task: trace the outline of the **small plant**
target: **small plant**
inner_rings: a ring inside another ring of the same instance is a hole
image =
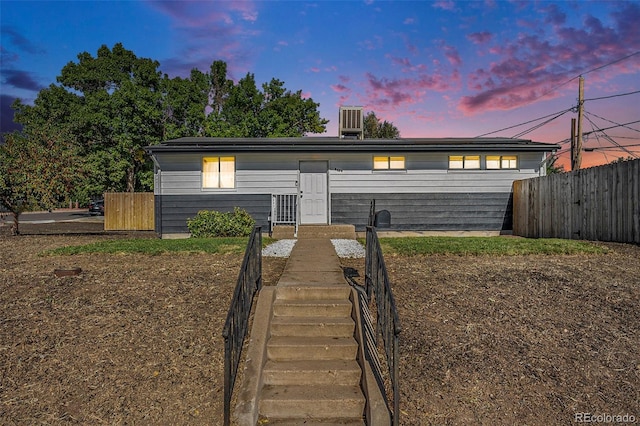
[[[233,212],[221,212],[213,210],[210,211],[206,210],[199,211],[195,218],[187,220],[187,225],[192,237],[197,238],[228,237],[245,237],[250,235],[255,225],[255,221],[248,212],[242,209],[235,207]]]

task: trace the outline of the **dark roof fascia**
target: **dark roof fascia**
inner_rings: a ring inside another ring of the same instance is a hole
[[[464,151],[468,152],[479,151],[529,151],[548,152],[560,149],[559,144],[550,144],[520,139],[498,138],[429,138],[352,140],[336,138],[328,138],[317,137],[313,138],[183,138],[164,142],[158,145],[149,146],[144,149],[149,153],[173,152],[305,152],[421,152]]]

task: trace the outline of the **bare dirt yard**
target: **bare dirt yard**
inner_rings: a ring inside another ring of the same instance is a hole
[[[106,234],[94,225],[75,222],[70,235],[69,226],[21,224],[22,237],[8,237],[8,227],[0,227],[0,424],[220,424],[222,416],[223,354],[222,328],[242,259],[242,255],[103,255],[39,256],[45,249],[124,237],[153,238],[152,234]],[[577,413],[600,415],[632,415],[640,419],[640,246],[608,244],[609,252],[602,255],[473,257],[469,256],[386,257],[403,328],[400,343],[402,425],[479,424],[573,424]],[[286,261],[282,259],[264,258],[264,284],[275,285]],[[55,277],[54,269],[80,267],[83,273],[74,277]],[[362,259],[343,260],[344,264],[365,273]]]

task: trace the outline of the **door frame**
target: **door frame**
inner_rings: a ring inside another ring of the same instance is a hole
[[[312,174],[323,174],[325,181],[325,209],[326,219],[324,223],[315,223],[318,225],[331,225],[329,188],[329,160],[299,160],[298,165],[298,172],[299,176],[298,181],[298,197],[300,225],[307,224],[303,222],[302,201],[302,175],[305,174],[311,175]]]

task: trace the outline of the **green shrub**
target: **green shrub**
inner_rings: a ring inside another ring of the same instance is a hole
[[[187,220],[187,225],[192,237],[199,238],[224,237],[244,237],[250,235],[255,225],[255,220],[244,210],[236,207],[233,212],[227,212],[225,213],[213,210],[211,211],[205,210],[199,211],[195,218]]]

